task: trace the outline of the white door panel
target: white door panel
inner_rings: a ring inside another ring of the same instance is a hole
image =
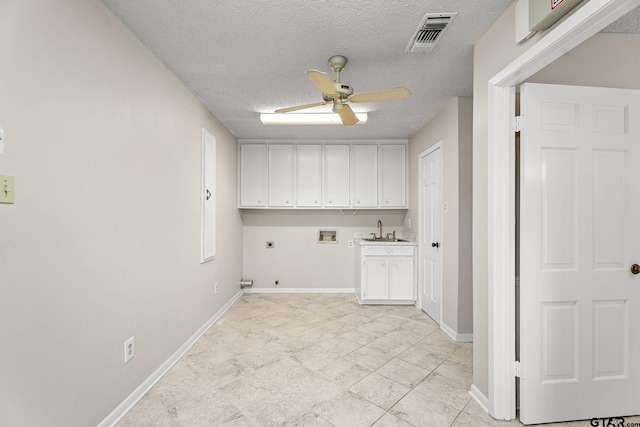
[[[414,300],[414,262],[413,257],[398,257],[389,259],[389,298],[393,300]]]
[[[297,145],[297,164],[296,171],[297,175],[296,184],[297,199],[296,203],[298,207],[321,207],[322,171],[322,145]]]
[[[385,300],[389,298],[389,279],[388,262],[387,258],[382,258],[368,257],[365,262],[365,269],[367,288],[365,298],[372,300]]]
[[[272,144],[268,146],[268,205],[271,207],[293,207],[294,175],[294,146],[291,144]]]
[[[241,144],[240,149],[240,207],[265,207],[267,200],[267,149],[265,144]]]
[[[324,145],[323,178],[323,191],[324,207],[329,208],[340,208],[349,207],[350,203],[350,196],[349,181],[350,177],[349,162],[349,155],[350,149],[349,145]]]
[[[618,417],[640,414],[640,309],[640,276],[630,273],[631,264],[640,263],[640,129],[640,91],[531,84],[524,84],[521,91],[521,107],[524,123],[521,140],[520,332],[520,357],[522,377],[520,383],[520,420],[526,424],[609,417]]]
[[[355,208],[378,207],[378,190],[377,186],[378,176],[378,145],[353,145],[351,149],[352,174],[351,181],[352,206]]]

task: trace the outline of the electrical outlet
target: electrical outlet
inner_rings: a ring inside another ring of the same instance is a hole
[[[0,175],[0,203],[10,204],[14,204],[14,177],[10,176]]]
[[[219,289],[219,282],[215,282],[214,289],[214,294],[217,294]]]
[[[135,355],[135,343],[133,335],[132,337],[125,341],[124,344],[124,357],[125,355],[124,362],[126,363],[130,361]]]
[[[272,241],[267,241],[266,244],[266,248],[270,248],[268,249],[274,248],[274,242]]]
[[[348,248],[353,248],[354,246],[354,240],[348,240]]]

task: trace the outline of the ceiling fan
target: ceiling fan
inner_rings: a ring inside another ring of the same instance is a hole
[[[335,75],[335,81],[331,80],[327,73],[316,70],[311,70],[307,71],[307,75],[313,84],[322,91],[322,95],[323,101],[315,103],[284,108],[276,110],[275,113],[285,113],[325,105],[329,103],[333,104],[332,111],[340,116],[342,123],[347,126],[352,126],[358,123],[358,119],[348,103],[360,103],[399,100],[409,97],[411,92],[408,88],[401,87],[378,91],[359,94],[354,94],[351,86],[345,84],[340,81],[340,73],[344,68],[347,62],[347,58],[341,55],[336,55],[329,58],[329,64]]]

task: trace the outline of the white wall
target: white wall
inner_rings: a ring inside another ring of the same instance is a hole
[[[455,97],[409,141],[409,191],[410,199],[409,208],[404,224],[405,230],[417,234],[419,221],[418,208],[418,158],[421,153],[438,142],[442,141],[442,200],[448,204],[447,212],[442,211],[442,322],[457,334],[468,334],[472,332],[472,294],[470,261],[471,263],[471,163],[472,99],[468,97]]]
[[[0,3],[0,124],[6,133],[6,149],[0,156],[0,174],[15,176],[15,205],[0,205],[0,426],[91,426],[99,423],[240,289],[237,282],[242,273],[242,225],[236,205],[237,140],[208,111],[99,1],[71,0],[5,0]],[[218,255],[215,261],[200,265],[200,158],[202,126],[215,135],[218,145]],[[123,342],[134,334],[136,338],[136,357],[123,365]],[[220,294],[213,294],[213,283],[220,282]]]
[[[344,210],[344,215],[338,210],[289,210],[244,210],[242,216],[244,228],[243,243],[244,277],[255,280],[253,288],[276,288],[274,281],[279,280],[278,288],[354,288],[354,249],[347,246],[347,240],[352,239],[355,233],[368,233],[377,232],[377,221],[381,219],[383,226],[383,234],[396,230],[399,236],[402,230],[403,210],[360,210],[354,216],[354,210]],[[337,228],[340,241],[336,244],[317,243],[317,229],[324,228]],[[271,249],[266,249],[266,241],[273,241],[276,246]]]
[[[474,47],[473,140],[473,296],[474,326],[474,384],[486,397],[488,393],[488,318],[487,199],[487,150],[488,98],[487,81],[543,37],[545,33],[539,33],[523,44],[516,44],[514,40],[515,22],[515,2],[483,36]],[[598,34],[593,37],[532,77],[530,82],[638,88],[637,69],[640,64],[639,51],[640,35],[618,34]]]

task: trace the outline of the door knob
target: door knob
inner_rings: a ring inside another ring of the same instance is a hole
[[[437,243],[432,243],[431,246],[434,247],[438,248],[439,246],[439,242],[435,242]]]
[[[633,264],[630,269],[633,274],[636,275],[640,273],[640,265],[636,264]]]

